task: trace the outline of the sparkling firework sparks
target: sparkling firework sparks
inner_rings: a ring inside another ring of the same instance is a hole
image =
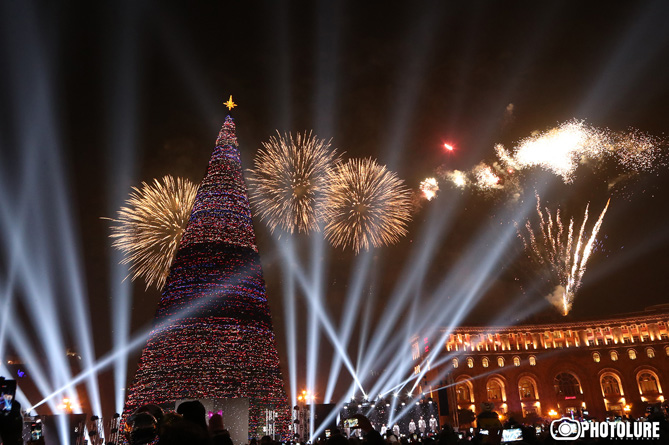
[[[481,189],[486,190],[500,187],[499,183],[500,179],[493,171],[491,167],[483,163],[481,163],[474,168],[473,173],[476,180],[476,185]]]
[[[525,223],[526,234],[519,230],[519,235],[523,241],[525,247],[539,264],[549,266],[558,283],[554,293],[548,299],[562,311],[563,315],[567,315],[571,309],[575,294],[580,286],[583,275],[592,252],[605,215],[609,205],[610,198],[593,227],[589,237],[584,233],[588,219],[589,203],[586,209],[578,234],[574,234],[574,219],[571,218],[566,230],[558,209],[554,218],[549,209],[541,210],[539,195],[537,198],[537,212],[539,219],[539,226],[535,230],[529,220]]]
[[[627,172],[647,171],[654,168],[660,154],[660,141],[656,138],[635,130],[625,133],[617,133],[587,125],[582,121],[572,120],[543,133],[537,134],[522,140],[511,155],[500,145],[496,146],[497,155],[501,161],[512,168],[519,169],[536,166],[546,169],[562,177],[565,183],[573,182],[575,169],[581,164],[590,161],[601,161],[607,158],[612,158]]]
[[[318,230],[317,209],[324,195],[324,188],[329,172],[338,160],[335,151],[330,149],[330,143],[319,139],[310,133],[298,134],[294,139],[292,135],[277,135],[266,142],[256,156],[254,162],[255,168],[250,171],[250,196],[261,219],[266,221],[272,233],[278,226],[290,233],[297,231],[307,233],[313,230]]]
[[[447,179],[453,183],[456,187],[460,188],[464,188],[468,183],[466,175],[463,171],[455,170],[446,173]]]
[[[538,167],[552,172],[561,177],[565,183],[572,183],[578,166],[586,163],[615,175],[608,180],[613,185],[643,171],[651,171],[665,164],[662,148],[666,144],[660,139],[633,129],[627,132],[618,133],[588,125],[584,121],[572,120],[542,133],[538,132],[522,140],[512,150],[508,150],[501,144],[496,144],[494,148],[497,160],[492,163],[481,162],[470,171],[445,171],[439,175],[461,189],[470,186],[484,193],[503,190],[514,194],[521,187],[517,173],[529,168]],[[615,163],[618,168],[607,170],[611,163]]]
[[[436,195],[439,189],[438,183],[436,178],[430,177],[421,182],[419,187],[421,191],[425,198],[429,201],[433,199]]]
[[[110,237],[116,240],[111,244],[125,254],[122,264],[131,264],[130,271],[133,281],[139,277],[143,277],[147,288],[153,285],[160,290],[164,285],[172,262],[189,219],[198,187],[186,179],[164,176],[162,181],[155,178],[153,184],[142,183],[141,188],[134,187],[124,207],[119,210],[117,219],[111,219],[114,223]]]
[[[325,222],[325,235],[334,247],[352,247],[357,254],[361,248],[368,249],[372,246],[377,247],[388,244],[394,244],[407,233],[407,224],[411,218],[411,194],[396,174],[379,165],[372,159],[353,159],[337,166],[332,172],[323,208],[323,215]]]

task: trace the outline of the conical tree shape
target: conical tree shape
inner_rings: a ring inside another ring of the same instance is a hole
[[[228,115],[221,130],[205,176],[199,188],[187,228],[183,236],[164,289],[150,337],[142,353],[133,383],[129,389],[125,410],[126,415],[145,404],[152,403],[172,408],[176,400],[187,398],[250,398],[249,433],[256,436],[265,418],[264,409],[271,409],[278,413],[276,431],[284,437],[288,435],[289,413],[266,294],[261,265],[256,245],[246,187],[244,182],[233,120]]]

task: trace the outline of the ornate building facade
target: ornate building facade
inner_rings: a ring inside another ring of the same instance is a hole
[[[463,327],[416,337],[412,341],[414,373],[418,375],[431,348],[441,348],[440,357],[424,375],[423,391],[446,391],[447,397],[439,397],[442,422],[458,424],[458,410],[470,410],[478,414],[481,402],[491,402],[502,417],[510,414],[527,416],[534,414],[546,418],[572,414],[601,419],[616,415],[642,416],[649,404],[664,402],[669,384],[669,307],[659,307],[642,313],[597,321],[506,327]]]

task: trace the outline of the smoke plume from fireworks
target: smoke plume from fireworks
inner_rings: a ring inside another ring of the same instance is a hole
[[[600,228],[609,205],[610,198],[593,227],[589,235],[586,235],[586,225],[589,215],[589,203],[586,207],[580,228],[576,234],[574,217],[570,219],[566,228],[558,208],[554,216],[548,208],[542,210],[539,197],[537,194],[537,213],[539,220],[538,226],[534,227],[528,219],[525,225],[525,230],[519,230],[519,234],[527,251],[538,264],[549,268],[556,281],[555,291],[547,298],[566,316],[571,309],[575,294],[580,286]],[[561,294],[558,299],[556,293]]]
[[[140,188],[134,187],[124,207],[119,210],[117,219],[110,219],[114,223],[110,237],[114,239],[113,245],[125,254],[122,264],[130,264],[130,271],[133,281],[139,277],[143,277],[147,288],[153,285],[160,290],[164,285],[172,262],[189,219],[198,187],[187,179],[165,176],[161,180],[155,179],[152,184],[142,183]]]

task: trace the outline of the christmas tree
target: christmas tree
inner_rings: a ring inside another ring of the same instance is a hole
[[[274,410],[278,415],[274,430],[283,437],[288,437],[289,412],[279,362],[260,260],[257,248],[246,187],[244,181],[233,119],[228,115],[219,134],[205,177],[200,185],[190,218],[168,277],[154,322],[154,328],[140,358],[139,367],[128,393],[125,416],[144,404],[153,403],[173,409],[176,400],[187,399],[249,398],[249,431],[252,436],[261,434],[266,410]]]

